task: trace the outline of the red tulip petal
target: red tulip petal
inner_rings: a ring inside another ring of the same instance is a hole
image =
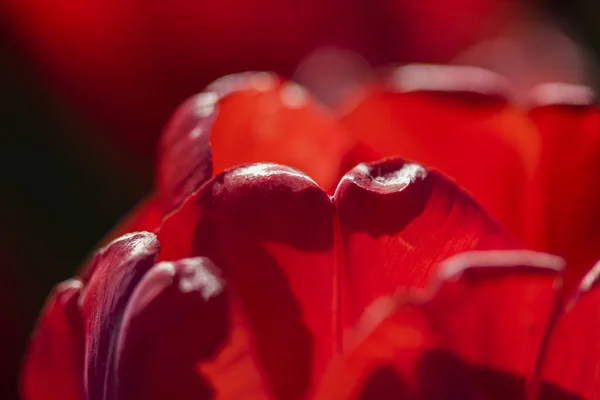
[[[333,206],[327,194],[307,176],[291,168],[270,164],[255,164],[233,169],[216,177],[195,194],[175,213],[166,219],[158,234],[163,248],[161,259],[173,260],[191,256],[207,256],[223,269],[224,279],[234,287],[251,328],[248,333],[255,342],[260,364],[271,384],[275,398],[289,400],[302,398],[309,390],[312,380],[319,375],[332,354],[334,344],[333,302],[334,256]]]
[[[21,394],[25,400],[83,400],[84,396],[82,379],[83,373],[84,345],[84,328],[81,314],[78,303],[82,286],[81,281],[77,280],[70,280],[57,285],[48,300],[37,325],[37,329],[33,336],[25,359],[21,381]]]
[[[572,392],[585,399],[591,400],[600,399],[600,377],[598,373],[600,369],[600,318],[600,286],[598,286],[600,271],[600,262],[585,276],[574,293],[570,301],[566,302],[549,342],[547,354],[545,358],[542,377],[547,384],[552,383]],[[543,396],[546,386],[542,386],[542,394]]]
[[[534,100],[539,104],[530,111],[530,116],[540,132],[542,140],[541,187],[542,200],[539,205],[544,217],[544,247],[547,251],[563,256],[567,261],[567,279],[570,286],[574,285],[600,257],[600,187],[597,183],[600,179],[600,109],[591,103],[593,94],[590,89],[578,86],[561,84],[547,84],[537,88]]]
[[[343,307],[347,326],[352,325],[370,303],[380,296],[393,293],[400,288],[425,287],[438,263],[447,257],[466,250],[474,250],[519,248],[518,244],[512,236],[506,233],[462,190],[437,172],[429,171],[417,164],[397,159],[389,159],[370,164],[360,164],[348,173],[341,181],[334,195],[334,202],[337,208],[345,268],[342,279],[347,307]]]
[[[107,394],[106,383],[110,374],[114,373],[111,366],[113,360],[117,334],[120,328],[122,317],[129,298],[135,287],[146,272],[153,266],[159,250],[159,245],[155,235],[147,232],[140,232],[126,235],[112,242],[95,253],[87,273],[86,279],[88,283],[83,293],[81,301],[86,333],[86,349],[84,378],[88,399],[93,400],[103,400]]]
[[[210,141],[210,136],[217,114],[217,103],[219,99],[215,93],[205,92],[190,98],[179,107],[171,119],[161,138],[158,151],[158,157],[157,186],[165,213],[175,208],[191,193],[212,176],[212,167]]]
[[[490,72],[476,68],[412,65],[396,69],[388,86],[367,88],[359,99],[358,104],[343,116],[343,121],[356,137],[382,156],[399,156],[440,170],[455,179],[457,183],[469,191],[482,206],[531,245],[537,245],[533,228],[536,209],[528,202],[532,197],[530,182],[536,169],[539,156],[539,139],[534,127],[525,114],[507,104],[502,95],[506,90],[504,81]]]
[[[526,251],[489,251],[485,252],[469,252],[453,257],[440,266],[439,279],[431,286],[435,293],[429,299],[416,299],[405,302],[398,300],[370,307],[356,333],[368,336],[334,366],[324,380],[318,399],[379,399],[383,398],[428,399],[524,399],[526,388],[526,378],[532,374],[548,321],[558,297],[558,272],[563,266],[563,259],[545,254]],[[388,390],[387,397],[376,397],[378,392]]]
[[[194,258],[156,264],[142,279],[132,295],[124,315],[116,352],[116,375],[115,388],[120,395],[113,398],[135,399],[198,399],[221,398],[227,399],[260,397],[268,398],[252,356],[249,343],[243,341],[244,337],[230,331],[232,309],[236,306],[227,300],[225,292],[225,283],[210,260],[202,258]],[[226,361],[215,357],[225,352],[223,345],[233,356]],[[214,364],[220,364],[221,369],[211,370]]]
[[[325,188],[333,187],[340,175],[340,163],[352,145],[352,141],[337,123],[335,119],[313,101],[304,88],[292,82],[282,82],[276,75],[264,72],[226,76],[208,86],[205,92],[192,98],[182,105],[171,121],[164,134],[159,148],[158,179],[157,183],[165,209],[169,211],[173,209],[210,177],[212,172],[216,174],[237,165],[255,162],[276,162],[302,170]]]

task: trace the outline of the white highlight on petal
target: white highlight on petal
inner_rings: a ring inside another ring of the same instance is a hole
[[[193,129],[192,130],[189,134],[189,138],[193,139],[197,138],[201,135],[203,130],[202,129],[201,127],[197,127]]]
[[[205,259],[185,259],[179,261],[184,264],[184,270],[179,282],[179,288],[181,292],[186,293],[199,290],[202,296],[206,301],[218,294],[223,290],[224,284],[220,278],[211,272],[215,270],[214,265],[209,265],[210,268],[206,268],[205,263],[213,264]]]
[[[284,167],[277,164],[269,163],[257,163],[236,169],[234,172],[235,175],[250,179],[280,175],[284,175],[305,180],[317,185],[313,179],[301,172],[288,167]]]
[[[267,72],[258,72],[253,74],[250,78],[250,84],[253,89],[260,91],[265,91],[272,90],[275,86],[277,81],[276,77],[273,73]]]
[[[561,257],[545,253],[527,250],[492,250],[488,251],[470,251],[459,254],[449,258],[440,264],[438,271],[438,278],[442,280],[449,280],[458,279],[464,271],[472,267],[491,268],[530,267],[560,271],[564,270],[566,263]]]
[[[195,115],[199,118],[203,118],[207,117],[213,113],[216,105],[220,97],[214,92],[204,92],[206,93],[201,93],[195,96],[194,101],[194,109]]]
[[[600,276],[600,261],[594,265],[594,266],[584,277],[581,282],[579,286],[580,292],[584,293],[589,291],[597,282]]]
[[[282,88],[280,92],[280,98],[283,104],[288,107],[293,109],[297,109],[305,106],[308,102],[309,97],[306,89],[296,83],[289,82],[285,84]]]
[[[576,105],[583,106],[593,104],[595,100],[595,91],[586,86],[566,83],[553,82],[539,85],[532,90],[531,95],[531,102],[533,106],[560,105]]]
[[[391,84],[394,89],[401,92],[422,91],[465,91],[491,95],[497,95],[506,96],[509,92],[509,84],[507,80],[501,76],[489,70],[477,67],[441,65],[415,64],[410,64],[396,69],[393,73],[391,80]]]
[[[343,177],[337,188],[341,187],[343,182],[347,180],[361,187],[365,187],[365,180],[369,180],[369,184],[367,188],[372,189],[374,188],[383,193],[389,193],[401,191],[417,180],[421,180],[426,178],[428,173],[426,169],[419,164],[415,163],[405,162],[399,169],[384,173],[377,170],[381,166],[375,165],[371,165],[364,163],[359,164]]]

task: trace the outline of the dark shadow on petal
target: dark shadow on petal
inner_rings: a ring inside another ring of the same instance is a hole
[[[375,371],[367,380],[358,397],[361,400],[381,400],[404,399],[410,399],[408,391],[405,384],[396,371],[390,366],[382,366]]]
[[[303,321],[301,308],[291,291],[287,278],[275,259],[264,250],[260,243],[260,234],[253,238],[239,236],[226,233],[226,239],[218,240],[219,233],[223,234],[221,225],[205,219],[197,228],[193,247],[195,252],[209,257],[222,267],[226,280],[234,285],[241,298],[243,307],[254,332],[261,364],[271,383],[275,398],[279,400],[289,400],[302,399],[309,386],[313,359],[313,340]]]
[[[525,399],[526,382],[524,377],[520,377],[510,373],[485,367],[472,365],[445,351],[433,350],[426,353],[422,358],[418,366],[419,384],[419,391],[422,395],[422,400],[475,400],[484,399],[488,400]],[[550,384],[545,384],[542,389],[541,400],[583,400],[582,398],[570,393]]]
[[[200,292],[179,294],[177,287],[179,276],[175,283],[147,305],[132,321],[126,351],[121,360],[119,383],[122,399],[154,399],[207,400],[215,397],[214,390],[208,379],[198,373],[196,366],[199,362],[212,360],[226,342],[230,335],[229,316],[226,292],[205,300]]]

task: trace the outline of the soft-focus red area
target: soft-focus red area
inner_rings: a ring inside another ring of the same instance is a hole
[[[541,189],[538,205],[543,212],[542,224],[539,230],[545,251],[563,256],[568,261],[569,267],[568,281],[573,284],[585,274],[594,263],[600,259],[600,149],[600,111],[596,105],[582,105],[556,104],[535,107],[530,111],[529,115],[539,131],[542,144],[542,161],[540,169]]]
[[[218,2],[174,0],[123,1],[29,0],[5,0],[0,5],[2,16],[16,39],[44,75],[77,107],[100,124],[129,150],[150,156],[163,125],[169,114],[181,101],[200,90],[210,81],[225,74],[247,70],[274,70],[289,76],[302,57],[321,45],[334,44],[357,51],[375,64],[402,60],[444,62],[477,40],[501,2],[497,0],[454,0],[440,4],[434,0],[416,2],[408,0],[355,1],[350,4],[334,0],[292,0],[284,2],[273,0],[230,0]]]
[[[407,92],[401,87],[371,87],[365,89],[358,97],[356,105],[342,117],[342,122],[358,138],[373,149],[378,156],[399,156],[438,169],[451,177],[472,194],[479,203],[495,217],[533,247],[538,247],[535,228],[537,204],[531,204],[534,194],[531,184],[540,155],[540,145],[535,128],[525,115],[497,95],[475,93],[468,86],[461,91],[427,88]],[[448,80],[452,80],[452,74],[461,75],[461,70],[453,71],[453,67],[447,67]],[[428,75],[420,77],[427,83]]]
[[[523,251],[481,252],[465,253],[447,261],[440,267],[438,280],[430,283],[431,297],[425,300],[414,299],[407,302],[390,300],[387,304],[373,305],[359,332],[365,338],[333,366],[323,383],[319,399],[385,399],[390,398],[423,399],[525,399],[526,378],[533,374],[539,348],[545,333],[549,318],[558,297],[557,277],[562,263],[560,259],[543,254]]]
[[[600,289],[598,285],[598,275],[600,271],[600,263],[582,279],[582,280],[570,299],[564,304],[561,316],[557,320],[553,333],[549,341],[548,349],[542,371],[542,378],[546,383],[553,383],[587,400],[595,400],[600,399],[600,392],[598,388],[598,371],[600,371],[600,344],[598,340],[600,333]],[[542,397],[547,389],[542,387]]]
[[[401,288],[423,288],[428,284],[437,264],[445,258],[466,250],[519,248],[518,241],[509,236],[464,192],[437,172],[429,171],[417,164],[393,159],[356,167],[342,179],[334,197],[339,227],[342,271],[340,277],[344,294],[344,327],[351,327],[369,304],[381,296],[392,294]]]
[[[78,303],[80,298],[81,282],[77,280],[70,280],[57,285],[47,302],[32,339],[22,372],[21,385],[21,395],[28,400],[83,400],[83,365],[85,336],[83,323]]]

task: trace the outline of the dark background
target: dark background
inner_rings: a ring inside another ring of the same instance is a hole
[[[102,237],[140,198],[152,189],[152,152],[135,152],[115,138],[102,123],[88,117],[48,81],[36,63],[13,36],[9,23],[0,25],[0,235],[0,338],[0,399],[16,398],[16,382],[19,362],[38,313],[50,289],[58,282],[70,277],[81,261]],[[597,56],[600,49],[600,11],[595,0],[554,1],[545,2],[543,7],[562,21],[590,47]],[[278,69],[267,64],[265,68]]]

